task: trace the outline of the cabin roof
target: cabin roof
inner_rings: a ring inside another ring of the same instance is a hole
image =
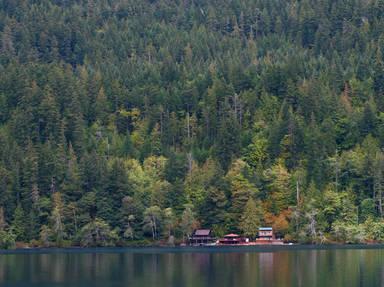
[[[228,234],[223,237],[239,237],[239,235],[237,234],[235,234],[231,233],[233,234]]]
[[[261,227],[260,226],[259,231],[272,231],[272,227]]]
[[[194,235],[199,236],[206,236],[210,235],[211,230],[209,229],[197,229],[194,234]]]

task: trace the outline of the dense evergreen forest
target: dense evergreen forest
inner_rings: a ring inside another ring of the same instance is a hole
[[[12,247],[16,241],[34,246],[103,245],[119,245],[166,240],[172,235],[181,241],[197,227],[212,228],[217,236],[233,231],[253,238],[259,226],[273,226],[279,236],[297,242],[356,242],[384,240],[384,30],[384,0],[29,0],[0,0],[0,247]]]

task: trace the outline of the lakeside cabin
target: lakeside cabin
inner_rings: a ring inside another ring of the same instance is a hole
[[[270,241],[275,239],[272,227],[260,227],[258,233],[258,240],[263,241]]]
[[[193,233],[188,239],[189,246],[190,245],[195,245],[195,246],[211,244],[215,242],[216,240],[213,235],[213,232],[209,229],[198,229],[193,232]]]
[[[237,234],[228,234],[223,237],[224,238],[219,239],[219,244],[226,245],[235,245],[247,243],[249,241],[245,238],[244,238]]]

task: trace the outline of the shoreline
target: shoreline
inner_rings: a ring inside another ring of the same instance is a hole
[[[34,247],[28,248],[4,249],[0,249],[0,255],[23,254],[43,254],[66,253],[82,253],[86,254],[97,253],[174,253],[226,253],[269,252],[274,252],[296,250],[294,251],[307,250],[326,250],[339,249],[343,250],[352,249],[384,249],[384,243],[376,243],[374,244],[325,244],[321,245],[317,244],[304,244],[282,245],[259,245],[237,246],[173,246],[146,246],[110,247]]]

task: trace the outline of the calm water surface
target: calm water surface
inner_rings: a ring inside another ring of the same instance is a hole
[[[264,249],[256,248],[232,249],[113,249],[36,251],[5,254],[0,254],[0,286],[18,287],[23,286],[33,287],[58,286],[89,287],[93,286],[166,287],[234,286],[275,287],[328,287],[349,286],[384,287],[384,250],[380,247],[372,249],[363,249],[359,247],[341,249],[333,248],[322,249],[297,247]]]

